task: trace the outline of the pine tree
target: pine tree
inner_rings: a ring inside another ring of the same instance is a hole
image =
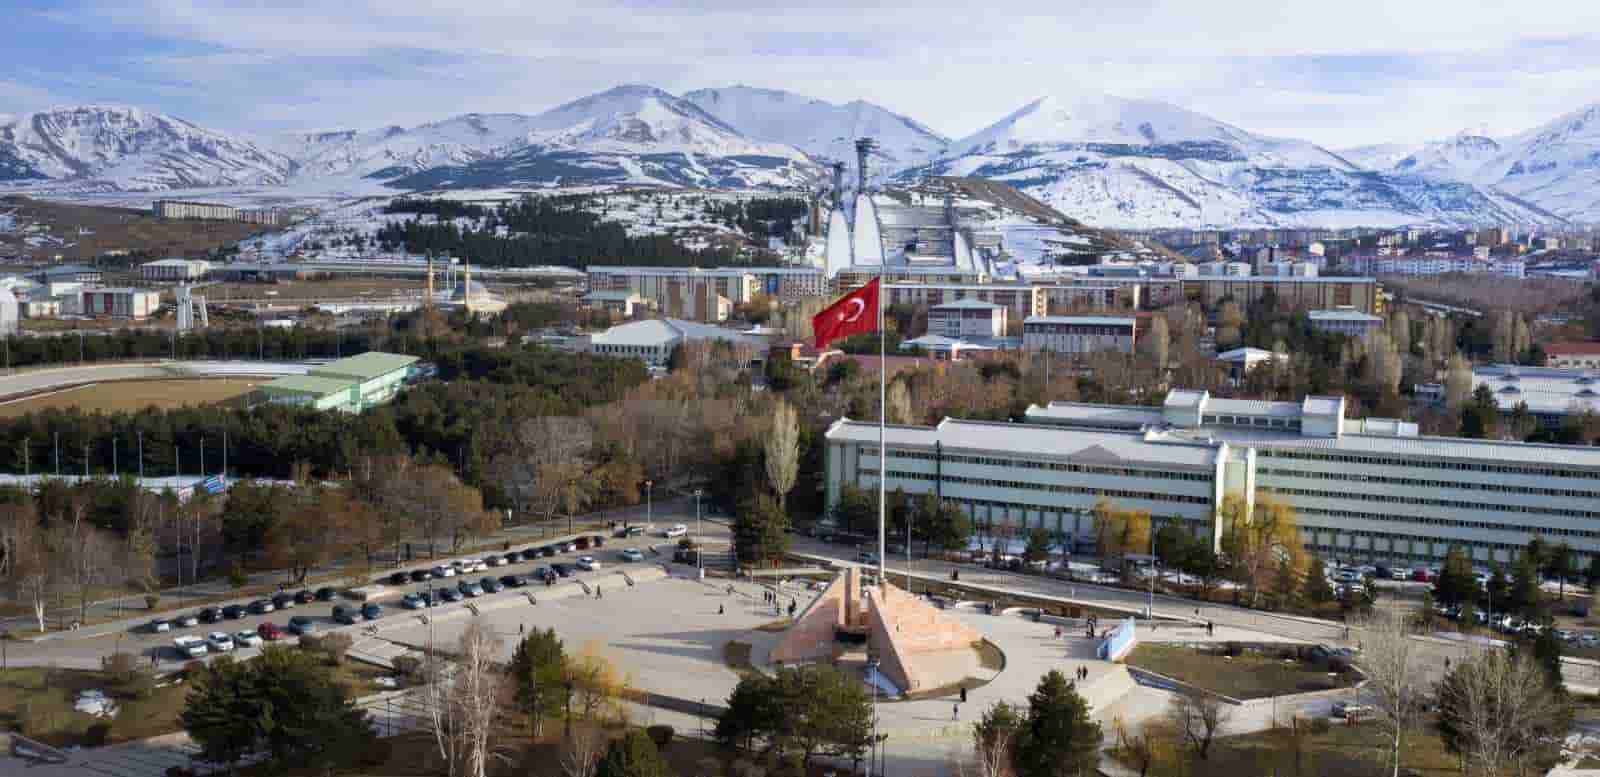
[[[565,694],[566,661],[562,642],[551,627],[542,631],[535,628],[517,645],[508,668],[514,687],[514,697],[517,708],[529,716],[530,730],[534,738],[542,734],[542,720],[561,714]]]
[[[1086,701],[1070,686],[1065,676],[1059,670],[1051,670],[1042,679],[1029,699],[1027,720],[1017,750],[1017,770],[1020,777],[1083,777],[1095,773],[1103,733],[1100,724],[1091,719]]]

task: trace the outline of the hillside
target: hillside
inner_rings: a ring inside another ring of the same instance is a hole
[[[53,260],[57,255],[68,261],[92,258],[113,250],[144,252],[153,257],[196,256],[264,232],[263,227],[235,222],[158,220],[145,210],[60,203],[13,195],[0,198],[0,257],[19,256],[31,261]]]

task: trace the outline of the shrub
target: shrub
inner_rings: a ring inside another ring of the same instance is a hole
[[[353,639],[350,635],[343,633],[333,633],[325,636],[321,639],[321,651],[325,653],[330,663],[335,666],[340,665],[345,661],[346,655],[353,643]]]
[[[300,649],[310,652],[321,652],[322,648],[323,636],[312,634],[301,635],[298,645]]]
[[[145,699],[153,692],[154,680],[152,675],[143,670],[143,666],[133,653],[119,652],[103,659],[102,664],[113,693],[136,699]]]
[[[1331,724],[1328,718],[1324,717],[1314,717],[1309,720],[1309,725],[1310,731],[1314,734],[1327,734],[1331,729]]]
[[[239,565],[233,565],[230,569],[228,575],[228,579],[231,586],[235,589],[243,588],[248,582],[248,576]]]
[[[1227,641],[1224,646],[1224,654],[1231,657],[1237,657],[1241,655],[1243,651],[1243,647],[1239,642],[1233,641]]]
[[[207,668],[205,662],[199,661],[189,661],[184,664],[182,670],[185,677],[193,677],[197,676]]]
[[[144,596],[144,601],[148,610],[154,610],[159,604],[161,600],[161,597],[159,593],[149,593]]]
[[[422,665],[422,661],[418,657],[409,655],[402,655],[393,659],[392,662],[395,672],[402,677],[411,678],[416,676],[421,671]]]
[[[668,725],[653,725],[646,728],[646,733],[654,743],[659,750],[665,750],[670,744],[673,738],[675,731],[673,727]]]

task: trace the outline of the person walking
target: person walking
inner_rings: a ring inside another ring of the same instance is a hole
[[[967,700],[967,694],[968,692],[966,686],[960,686],[960,703],[965,703]]]
[[[721,615],[725,614],[724,605],[720,603],[719,604],[718,614]]]
[[[959,721],[959,710],[960,704],[956,703],[953,707],[953,716],[952,720]]]

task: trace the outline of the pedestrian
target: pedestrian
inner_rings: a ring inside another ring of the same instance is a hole
[[[959,710],[960,704],[958,703],[953,706],[953,718],[951,719],[958,721],[959,719]]]
[[[960,703],[965,703],[967,700],[967,688],[964,686],[960,686]]]
[[[797,603],[792,598],[788,610],[789,616],[792,618],[795,614],[797,607]]]
[[[721,615],[725,614],[724,605],[720,603],[719,602],[719,607],[718,614]]]
[[[519,623],[519,635],[525,634],[525,623]]]

